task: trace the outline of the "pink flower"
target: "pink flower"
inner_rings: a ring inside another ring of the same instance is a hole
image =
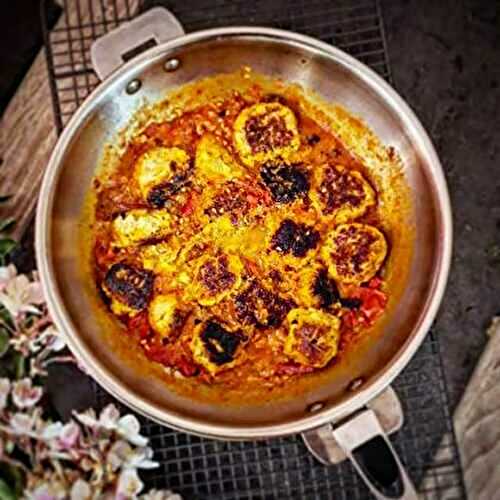
[[[62,449],[70,449],[74,448],[77,444],[79,440],[81,433],[79,426],[75,422],[71,421],[63,426],[59,438],[59,443]]]
[[[0,411],[4,409],[6,407],[8,396],[10,391],[11,383],[10,385],[10,380],[6,378],[1,378],[0,381]]]
[[[42,388],[40,387],[33,387],[31,379],[27,378],[22,379],[13,383],[12,398],[15,405],[20,409],[29,408],[35,405],[40,399],[43,393]]]
[[[22,313],[28,313],[37,314],[41,311],[33,305],[45,303],[40,283],[38,282],[31,282],[26,275],[17,275],[5,284],[0,292],[0,303],[7,309],[11,316],[15,319]]]

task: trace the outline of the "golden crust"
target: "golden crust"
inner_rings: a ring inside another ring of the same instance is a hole
[[[382,232],[373,226],[359,223],[340,224],[330,233],[321,249],[321,255],[328,267],[329,273],[334,280],[343,285],[358,285],[371,279],[378,271],[385,259],[388,249],[386,239]]]
[[[234,143],[242,162],[246,165],[251,167],[279,157],[285,160],[298,150],[300,143],[300,139],[297,128],[297,121],[295,115],[291,109],[277,102],[271,103],[258,103],[243,110],[238,116],[234,124]]]
[[[219,253],[215,255],[205,255],[199,258],[194,264],[194,271],[189,285],[184,292],[185,296],[197,301],[201,305],[206,306],[210,306],[218,303],[236,291],[241,286],[242,279],[243,266],[238,256]]]
[[[218,142],[214,136],[210,134],[206,134],[200,140],[197,146],[196,152],[195,165],[196,172],[200,177],[209,182],[219,182],[225,180],[230,180],[241,177],[245,174],[244,169],[236,162],[228,151]]]
[[[176,324],[176,315],[178,314],[179,300],[175,295],[171,294],[172,295],[157,295],[149,305],[148,312],[148,316],[149,322],[154,331],[159,334],[163,338],[167,338],[176,332],[174,331]]]
[[[374,206],[376,202],[376,195],[373,188],[360,172],[352,169],[348,169],[341,165],[326,165],[321,168],[316,169],[313,176],[312,189],[310,195],[312,203],[324,221],[341,223],[357,219],[365,213],[369,207]]]
[[[140,190],[145,200],[147,200],[152,189],[161,185],[168,181],[176,174],[188,168],[190,159],[188,154],[183,149],[176,147],[169,148],[163,147],[153,147],[142,154],[136,162],[134,174]]]
[[[288,334],[284,344],[284,353],[299,364],[321,368],[325,366],[337,353],[340,334],[340,321],[338,317],[313,308],[302,309],[301,307],[290,311],[287,316],[288,330]]]
[[[117,247],[126,247],[139,244],[148,240],[159,239],[163,238],[171,234],[172,228],[172,217],[167,210],[159,210],[133,209],[122,215],[120,215],[114,219],[112,224],[113,242]]]

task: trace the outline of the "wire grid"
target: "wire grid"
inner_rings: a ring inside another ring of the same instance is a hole
[[[391,80],[380,8],[377,0],[337,0],[247,1],[200,0],[164,1],[132,0],[64,0],[64,10],[55,29],[48,31],[43,2],[42,19],[56,125],[60,131],[83,100],[99,82],[91,67],[89,50],[93,40],[131,18],[142,10],[159,5],[167,7],[178,17],[187,32],[216,26],[252,24],[273,26],[309,34],[340,47],[370,66],[386,79]],[[168,487],[180,492],[186,499],[282,499],[287,498],[351,500],[369,498],[369,493],[347,461],[333,468],[321,465],[309,454],[299,436],[256,442],[221,442],[184,434],[159,425],[140,417],[161,467],[144,475],[148,485],[160,488]],[[406,425],[392,438],[395,446],[423,498],[431,500],[466,498],[451,420],[438,341],[435,334],[431,331],[418,353],[393,385],[402,401]],[[104,391],[96,387],[96,405],[103,405],[112,399]]]

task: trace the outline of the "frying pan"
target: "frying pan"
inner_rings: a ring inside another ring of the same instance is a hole
[[[366,66],[334,47],[303,35],[269,28],[237,27],[206,30],[186,35],[173,15],[164,9],[155,8],[96,41],[91,51],[93,65],[102,82],[76,112],[60,137],[47,167],[40,194],[36,223],[36,247],[38,266],[49,309],[57,326],[66,336],[69,346],[100,384],[128,406],[154,420],[183,431],[220,439],[259,439],[301,433],[309,449],[324,463],[334,463],[336,452],[350,459],[376,498],[416,498],[416,492],[386,436],[383,411],[377,411],[377,403],[384,399],[391,382],[407,364],[423,340],[435,316],[444,291],[450,263],[452,235],[450,202],[440,162],[425,131],[411,110],[389,85]],[[326,100],[338,103],[366,121],[383,143],[392,145],[401,157],[405,179],[411,192],[415,241],[406,285],[397,305],[384,325],[384,333],[374,347],[362,356],[348,375],[358,384],[323,383],[309,392],[287,400],[237,407],[196,401],[178,394],[158,382],[134,371],[103,339],[103,330],[94,313],[95,291],[82,279],[79,224],[87,193],[105,144],[113,140],[144,101],[157,102],[168,90],[204,77],[238,70],[244,63],[257,72],[310,88]]]

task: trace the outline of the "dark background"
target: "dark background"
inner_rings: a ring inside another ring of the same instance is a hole
[[[381,0],[389,53],[395,86],[416,112],[433,139],[443,164],[449,185],[454,213],[455,241],[453,265],[447,292],[436,323],[436,331],[440,338],[452,405],[456,405],[487,339],[485,329],[495,313],[500,312],[500,161],[500,1],[446,0]],[[39,0],[2,1],[0,17],[0,114],[4,109],[41,46],[42,41],[39,19]],[[57,18],[58,9],[54,6],[51,18]]]

